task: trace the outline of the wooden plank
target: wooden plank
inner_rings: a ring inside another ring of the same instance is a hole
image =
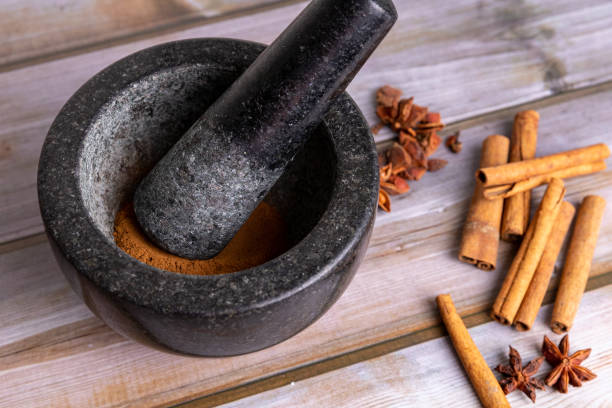
[[[334,356],[286,371],[261,378],[257,380],[194,400],[182,405],[186,408],[198,408],[213,407],[290,384],[332,371],[340,369],[357,363],[375,358],[431,340],[445,335],[445,329],[441,323],[426,329],[413,332],[393,339],[378,343],[351,352]],[[492,321],[487,310],[476,313],[462,316],[464,322],[468,328]],[[586,292],[612,284],[612,272],[601,275],[593,276],[588,280]],[[556,292],[556,284],[547,291],[543,304],[552,304]]]
[[[454,122],[524,102],[612,79],[612,3],[602,0],[585,0],[578,9],[572,1],[526,1],[510,6],[505,2],[466,0],[451,2],[440,0],[424,3],[396,1],[400,19],[390,34],[356,78],[349,89],[371,123],[375,122],[373,95],[376,88],[386,83],[395,84],[416,97],[416,101],[442,112],[446,122]],[[0,74],[0,119],[0,243],[42,232],[35,189],[36,167],[41,144],[54,116],[72,93],[90,76],[115,60],[139,49],[170,40],[202,36],[228,36],[269,43],[304,6],[304,2],[253,15],[193,28]],[[377,140],[387,140],[392,134],[382,131]]]
[[[30,325],[28,331],[21,330],[32,315],[9,302],[3,303],[3,321],[16,322],[0,326],[0,338],[11,338],[10,342],[0,348],[0,383],[7,384],[1,396],[8,406],[15,405],[27,397],[32,405],[111,406],[128,403],[136,406],[174,403],[217,392],[269,376],[434,326],[439,322],[433,302],[434,295],[451,290],[460,313],[467,314],[485,311],[492,301],[510,260],[512,246],[503,243],[500,256],[500,270],[485,273],[455,260],[462,223],[468,207],[480,143],[489,133],[505,133],[510,128],[513,114],[463,131],[464,151],[456,157],[443,149],[438,156],[450,160],[444,171],[428,175],[414,186],[412,193],[394,200],[394,211],[390,214],[379,213],[369,251],[355,278],[345,293],[327,314],[309,328],[286,342],[256,353],[225,359],[202,359],[172,356],[147,349],[124,339],[99,326],[90,314],[74,319],[75,298],[65,289],[61,296],[49,295],[48,301],[54,303],[62,318],[51,324]],[[575,99],[540,109],[541,125],[539,155],[602,141],[612,144],[609,129],[612,125],[607,109],[612,90]],[[50,273],[67,288],[45,243],[23,247],[12,243],[13,250],[0,254],[0,299],[10,294],[5,287],[15,288],[6,279],[21,281],[22,305],[41,297],[51,285],[37,278],[42,270]],[[574,203],[587,193],[598,193],[612,203],[612,175],[609,171],[579,179],[567,180],[568,198]],[[612,206],[608,206],[593,263],[592,277],[612,272]],[[78,335],[66,338],[66,328],[76,327]],[[25,277],[17,279],[6,273],[15,268]],[[586,112],[566,120],[568,112]],[[56,318],[54,312],[44,322]],[[39,305],[32,312],[46,307]]]
[[[40,251],[40,246],[48,244],[43,243],[17,250],[2,255],[2,295],[0,299],[0,319],[4,328],[11,327],[11,331],[4,331],[0,339],[0,349],[17,341],[56,327],[70,324],[90,317],[91,315],[87,308],[72,292],[63,280],[58,278],[55,268],[47,267],[53,259],[47,251]],[[56,299],[65,299],[69,301],[56,302]],[[33,281],[37,282],[36,286],[32,286]]]
[[[366,407],[444,406],[452,402],[452,407],[470,407],[479,406],[479,401],[454,352],[449,337],[444,337],[411,347],[374,359],[362,362],[302,381],[289,383],[283,387],[223,405],[228,408],[267,407],[271,408],[292,406],[307,407]],[[575,406],[606,407],[612,406],[612,395],[609,387],[612,374],[612,340],[609,335],[612,330],[612,321],[609,317],[612,312],[612,284],[585,295],[570,335],[570,348],[572,352],[585,348],[592,348],[592,355],[582,364],[597,373],[599,377],[579,388],[570,387],[569,393],[562,394],[552,389],[537,392],[537,407]],[[521,353],[524,364],[540,355],[539,351],[544,334],[558,343],[562,337],[551,332],[549,326],[551,306],[547,306],[540,313],[532,331],[522,333],[494,322],[471,328],[469,332],[489,365],[493,367],[500,363],[507,364],[507,347],[509,343]],[[532,407],[532,402],[519,391],[507,396],[512,407]],[[551,367],[544,362],[537,377],[542,378],[550,371]],[[198,402],[186,405],[193,408],[198,407]]]
[[[0,70],[12,66],[46,57],[89,47],[102,43],[162,29],[167,29],[187,24],[201,24],[213,18],[275,3],[279,0],[108,0],[104,1],[88,0],[56,0],[51,2],[46,0],[13,0],[0,3],[0,36],[3,40],[0,44]]]

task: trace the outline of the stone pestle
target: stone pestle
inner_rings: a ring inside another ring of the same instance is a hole
[[[228,243],[281,175],[286,167],[322,119],[334,97],[342,92],[395,22],[397,15],[391,0],[313,0],[264,52],[253,63],[209,108],[155,166],[137,187],[134,197],[134,207],[138,221],[145,232],[158,246],[174,254],[191,259],[208,259],[219,253]]]

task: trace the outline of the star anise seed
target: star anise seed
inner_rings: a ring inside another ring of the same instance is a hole
[[[547,336],[544,336],[542,351],[544,356],[549,363],[555,367],[550,373],[545,380],[547,385],[551,386],[555,385],[558,390],[563,393],[568,393],[568,383],[576,387],[580,387],[583,381],[588,381],[596,378],[596,374],[584,367],[579,365],[590,355],[591,349],[580,350],[569,356],[569,340],[568,335],[565,335],[557,347]]]
[[[432,158],[428,159],[427,166],[427,170],[431,172],[435,172],[443,168],[448,164],[448,160]]]
[[[453,153],[459,153],[462,149],[462,142],[459,141],[460,132],[458,131],[453,134],[447,137],[445,144]]]
[[[523,369],[521,357],[517,350],[509,345],[509,365],[498,365],[495,369],[506,377],[499,381],[504,393],[508,394],[518,389],[526,395],[535,403],[536,397],[535,388],[545,390],[544,384],[540,379],[531,378],[536,374],[544,360],[543,356],[529,362]]]
[[[381,188],[379,188],[378,206],[383,210],[386,212],[390,212],[391,210],[391,205],[389,196],[387,192]]]

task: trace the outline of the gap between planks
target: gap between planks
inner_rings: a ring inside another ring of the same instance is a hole
[[[108,39],[94,40],[89,43],[52,51],[47,53],[43,52],[35,56],[22,58],[22,59],[2,64],[0,64],[0,73],[7,72],[55,60],[87,53],[111,47],[149,38],[172,33],[196,27],[233,19],[292,5],[305,1],[303,0],[277,0],[269,3],[248,6],[214,16],[208,16],[202,15],[189,17],[185,17],[181,20],[166,23],[162,23],[157,26],[149,28],[143,28],[136,31]]]
[[[472,117],[447,124],[445,128],[441,133],[443,135],[449,134],[459,130],[464,130],[485,123],[509,117],[518,110],[526,110],[531,109],[536,110],[568,101],[575,98],[579,98],[602,92],[612,91],[612,80],[597,84],[565,91],[549,96],[482,114],[476,115]],[[7,253],[46,241],[46,236],[44,232],[2,242],[0,242],[0,254]],[[388,140],[383,140],[376,143],[377,149],[384,149],[391,143],[393,139]],[[302,0],[289,0],[289,2],[299,2]]]
[[[335,370],[343,368],[357,363],[375,358],[431,340],[442,337],[447,334],[442,324],[439,323],[420,330],[375,344],[315,362],[280,373],[276,374],[186,402],[173,406],[184,408],[206,408],[228,403],[247,397],[284,386]],[[487,310],[461,316],[465,324],[469,328],[492,322]],[[585,292],[592,291],[612,283],[612,270],[611,272],[589,278]],[[547,290],[542,307],[552,303],[558,282],[556,282]]]

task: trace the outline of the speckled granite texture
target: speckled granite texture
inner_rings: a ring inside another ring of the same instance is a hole
[[[340,94],[395,22],[397,15],[390,0],[314,0],[201,117],[144,179],[135,194],[134,207],[139,223],[150,238],[167,251],[192,259],[207,259],[219,253],[228,243],[269,190],[321,120],[334,96]]]
[[[265,47],[258,44],[228,39],[195,39],[164,44],[138,52],[115,63],[92,78],[71,97],[56,118],[44,143],[39,165],[38,188],[41,211],[48,235],[64,274],[91,310],[117,331],[133,339],[160,349],[205,356],[226,356],[254,351],[280,342],[306,327],[331,306],[348,284],[365,252],[374,219],[378,187],[378,170],[374,144],[366,122],[348,94],[340,95],[301,152],[265,198],[279,209],[289,225],[293,248],[262,266],[222,276],[201,276],[181,275],[157,269],[133,259],[116,246],[112,237],[113,219],[121,203],[130,198],[141,179],[216,98],[244,71]]]

